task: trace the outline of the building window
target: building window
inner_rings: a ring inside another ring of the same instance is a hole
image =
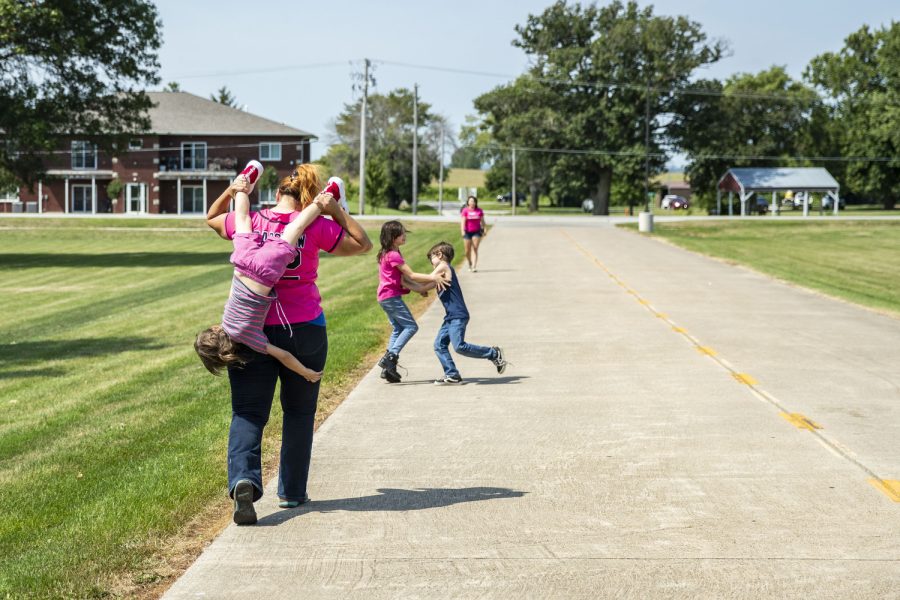
[[[206,212],[205,199],[202,186],[182,186],[181,209],[182,213],[202,213]]]
[[[4,190],[0,188],[0,203],[4,203],[19,202],[19,187],[12,187]]]
[[[72,169],[97,169],[97,158],[96,145],[85,141],[73,141],[71,145],[72,165]]]
[[[143,148],[143,140],[140,138],[133,138],[129,140],[128,147],[129,150],[139,150]]]
[[[204,142],[185,142],[181,144],[181,166],[182,170],[205,170],[207,166],[207,144]]]
[[[71,208],[72,212],[92,212],[92,185],[71,185]]]
[[[273,142],[271,143],[267,142],[259,144],[259,156],[261,161],[281,161],[281,143],[277,142]]]
[[[269,188],[265,189],[260,189],[260,204],[264,206],[276,204],[276,197],[277,189],[273,188]]]

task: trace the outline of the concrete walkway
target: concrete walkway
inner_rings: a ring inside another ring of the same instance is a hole
[[[458,358],[466,385],[441,388],[430,383],[441,371],[430,347],[443,313],[435,304],[420,321],[421,329],[400,358],[409,373],[402,384],[388,386],[372,371],[317,434],[310,485],[311,503],[297,510],[279,510],[272,481],[257,508],[261,518],[257,527],[229,527],[169,591],[165,598],[430,598],[434,597],[677,598],[900,598],[900,402],[900,321],[799,289],[606,225],[522,222],[502,221],[484,241],[480,272],[459,274],[473,318],[467,334],[471,343],[503,345],[514,365],[500,377],[489,362]]]

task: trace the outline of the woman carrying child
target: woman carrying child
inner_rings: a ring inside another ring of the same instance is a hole
[[[280,398],[283,411],[282,440],[278,481],[280,507],[291,508],[308,501],[307,488],[319,383],[308,380],[270,354],[248,351],[245,364],[240,368],[228,366],[228,374],[231,388],[232,414],[228,448],[228,473],[229,493],[236,501],[235,520],[245,523],[256,522],[252,503],[262,497],[261,446],[263,430],[268,420],[276,384],[280,380]],[[363,228],[332,199],[323,201],[322,214],[330,216],[331,220],[317,215],[294,244],[299,251],[273,288],[279,302],[268,310],[263,329],[268,343],[289,353],[313,372],[321,372],[325,364],[328,348],[325,317],[316,283],[320,249],[337,256],[351,256],[367,252],[373,246]],[[300,211],[310,206],[323,188],[315,165],[302,164],[280,182],[274,208],[249,213],[252,231],[258,233],[263,241],[281,237],[290,223],[301,216]],[[237,231],[235,213],[227,213],[233,194],[251,191],[247,182],[239,177],[212,205],[207,214],[207,223],[223,238],[232,239]],[[235,489],[241,481],[240,495]]]
[[[402,380],[397,370],[397,364],[401,350],[419,329],[415,320],[401,297],[412,290],[424,294],[433,287],[443,288],[448,280],[441,275],[434,273],[426,275],[414,272],[406,263],[399,249],[406,241],[406,229],[398,220],[384,222],[380,235],[381,248],[377,257],[379,264],[379,284],[377,292],[377,298],[380,305],[385,312],[393,329],[389,341],[387,351],[377,364],[383,369],[381,376],[390,383],[397,383]]]

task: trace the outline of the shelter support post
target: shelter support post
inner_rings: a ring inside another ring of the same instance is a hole
[[[721,216],[721,189],[717,187],[717,195],[716,199],[717,203],[717,209],[716,214],[717,216]]]
[[[809,192],[803,192],[803,216],[808,218],[809,214],[809,202],[810,196]]]
[[[729,190],[728,197],[728,212],[729,216],[733,216],[733,192]]]
[[[773,191],[772,194],[772,202],[771,211],[773,215],[778,215],[779,213],[779,209],[777,201],[777,192]]]

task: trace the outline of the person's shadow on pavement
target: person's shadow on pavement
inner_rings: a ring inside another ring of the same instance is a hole
[[[495,487],[472,487],[468,488],[423,488],[410,490],[387,488],[379,489],[377,495],[319,501],[311,501],[294,509],[286,509],[261,518],[256,525],[273,526],[310,512],[359,511],[403,511],[428,509],[468,502],[507,498],[518,498],[524,496],[527,492]]]

